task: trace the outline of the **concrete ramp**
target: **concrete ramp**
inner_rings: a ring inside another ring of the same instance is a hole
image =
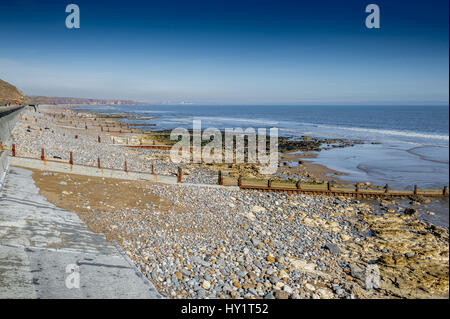
[[[32,172],[21,168],[11,168],[6,177],[5,182],[0,194],[0,298],[161,298],[151,283],[138,273],[131,261],[114,246],[107,242],[103,235],[91,232],[75,214],[61,209],[53,205],[40,195],[31,176]]]

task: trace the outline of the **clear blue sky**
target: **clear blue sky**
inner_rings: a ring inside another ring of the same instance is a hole
[[[141,101],[178,103],[182,101],[198,103],[233,104],[279,103],[284,104],[338,103],[367,104],[448,103],[449,95],[449,6],[448,1],[403,1],[399,0],[341,1],[234,1],[198,0],[174,1],[166,0],[152,1],[39,1],[1,0],[0,5],[0,78],[13,83],[29,95],[37,95],[132,99]],[[365,6],[370,3],[379,4],[381,11],[381,29],[367,29],[365,25]],[[70,3],[78,3],[81,13],[81,28],[69,30],[65,26],[65,6]]]

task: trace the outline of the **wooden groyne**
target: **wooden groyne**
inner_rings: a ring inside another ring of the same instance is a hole
[[[323,195],[328,196],[342,196],[356,198],[405,198],[413,196],[434,197],[449,197],[449,190],[447,185],[440,189],[419,189],[417,185],[413,185],[413,190],[392,190],[387,183],[384,187],[368,187],[358,183],[353,186],[334,184],[329,182],[320,184],[304,183],[293,183],[270,180],[245,179],[241,177],[237,179],[222,176],[222,172],[219,172],[218,183],[221,185],[235,185],[244,190],[256,190],[264,192],[275,192],[291,194]]]

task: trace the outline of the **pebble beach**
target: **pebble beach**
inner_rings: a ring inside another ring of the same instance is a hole
[[[440,227],[419,218],[419,208],[427,200],[418,198],[402,205],[396,200],[361,201],[350,198],[246,191],[228,187],[212,187],[186,184],[217,184],[217,172],[201,166],[185,165],[183,169],[183,183],[171,185],[134,181],[127,181],[41,171],[34,171],[33,177],[42,194],[55,205],[77,213],[90,229],[104,234],[109,241],[116,241],[141,272],[156,286],[159,292],[168,298],[325,299],[384,298],[448,298],[449,274],[448,227]],[[126,159],[129,171],[151,172],[152,166],[156,174],[175,175],[179,165],[167,160],[168,152],[163,150],[129,148],[124,145],[138,144],[138,132],[116,134],[90,128],[58,124],[51,114],[62,111],[67,118],[89,116],[66,108],[54,106],[40,109],[39,114],[27,110],[14,129],[12,139],[18,156],[40,157],[42,147],[47,158],[67,161],[72,151],[74,164],[95,166],[99,157],[104,168],[122,169]],[[369,270],[379,272],[375,285],[368,285]],[[37,118],[37,121],[25,120],[27,116]]]

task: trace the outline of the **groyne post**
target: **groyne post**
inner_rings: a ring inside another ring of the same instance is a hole
[[[223,180],[222,173],[220,170],[218,173],[218,185],[223,185]]]

